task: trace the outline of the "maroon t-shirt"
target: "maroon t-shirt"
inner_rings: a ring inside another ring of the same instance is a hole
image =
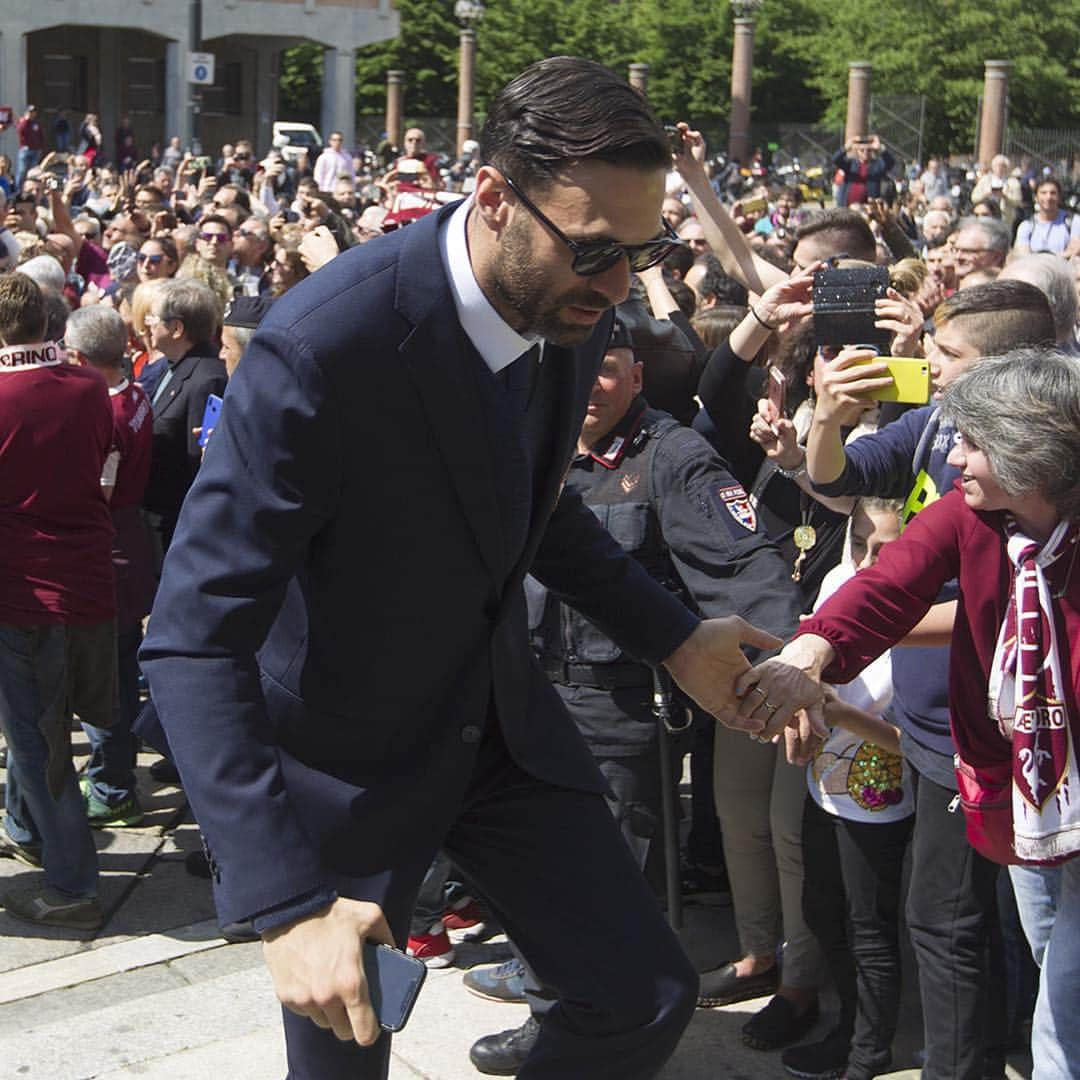
[[[105,250],[89,240],[84,240],[75,264],[75,269],[87,282],[91,282],[101,288],[107,287],[112,280],[108,270],[107,257]]]
[[[112,442],[113,420],[105,381],[96,371],[60,362],[61,351],[51,344],[0,348],[0,553],[0,623],[19,626],[57,623],[87,625],[105,622],[115,615],[114,577],[111,556],[113,527],[100,484],[101,471]]]
[[[150,470],[153,439],[151,406],[145,391],[140,384],[126,380],[109,391],[114,420],[112,453],[119,455],[109,507],[115,532],[112,555],[116,578],[117,626],[122,632],[135,625],[150,611],[156,587],[152,550],[146,528],[139,511]]]
[[[113,449],[119,453],[119,465],[109,506],[111,510],[140,505],[150,471],[152,447],[152,416],[149,399],[140,383],[125,380],[122,384],[109,390],[109,394],[113,417]]]

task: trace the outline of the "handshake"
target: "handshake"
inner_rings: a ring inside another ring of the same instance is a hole
[[[798,764],[805,761],[816,738],[827,735],[824,717],[825,693],[821,684],[821,674],[832,658],[832,648],[825,639],[812,635],[801,636],[788,643],[779,655],[752,666],[741,651],[743,645],[772,650],[783,643],[779,638],[753,627],[738,616],[704,620],[678,649],[663,662],[682,689],[726,726],[745,732],[756,741],[767,742],[785,736],[789,759]]]

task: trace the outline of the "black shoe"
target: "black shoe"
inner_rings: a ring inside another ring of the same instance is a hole
[[[532,1049],[539,1034],[539,1023],[531,1015],[521,1027],[482,1037],[474,1043],[470,1050],[470,1060],[478,1071],[487,1075],[514,1076],[520,1070]]]
[[[790,1047],[781,1054],[781,1062],[789,1073],[804,1080],[834,1080],[844,1075],[850,1050],[850,1037],[839,1029],[835,1027],[822,1041]]]
[[[776,965],[766,971],[755,975],[737,976],[734,963],[727,963],[720,967],[701,973],[697,1002],[698,1007],[707,1008],[730,1004],[775,993],[778,986],[778,970]]]
[[[220,927],[221,936],[229,943],[248,943],[262,940],[260,936],[255,930],[251,920],[242,920],[224,925]]]
[[[155,780],[162,783],[177,784],[180,780],[180,775],[174,763],[167,758],[162,757],[157,761],[150,765],[149,770],[150,776]]]
[[[766,1006],[752,1017],[741,1029],[743,1043],[750,1048],[760,1050],[776,1050],[796,1042],[806,1036],[819,1019],[819,1007],[816,1001],[800,1014],[796,1013],[794,1004],[787,998],[776,994]]]

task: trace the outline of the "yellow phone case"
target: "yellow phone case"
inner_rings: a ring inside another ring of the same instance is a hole
[[[877,356],[860,363],[886,363],[893,381],[891,385],[869,393],[874,400],[915,404],[927,404],[930,396],[930,379],[929,364],[926,359],[920,358]]]

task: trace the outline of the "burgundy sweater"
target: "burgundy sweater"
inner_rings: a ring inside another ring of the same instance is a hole
[[[814,633],[831,643],[837,656],[822,675],[827,682],[847,683],[880,654],[905,636],[928,611],[943,584],[954,577],[959,580],[960,598],[951,643],[949,691],[951,727],[962,758],[975,767],[990,768],[1011,760],[1011,746],[987,712],[989,674],[998,635],[1011,594],[1014,570],[1007,556],[1002,512],[977,512],[967,508],[961,492],[955,489],[914,517],[900,538],[884,547],[876,565],[857,574],[831,597],[813,617],[801,624],[799,634]],[[1080,746],[1080,560],[1075,547],[1045,571],[1052,592],[1066,591],[1054,601],[1058,642],[1074,745]]]

